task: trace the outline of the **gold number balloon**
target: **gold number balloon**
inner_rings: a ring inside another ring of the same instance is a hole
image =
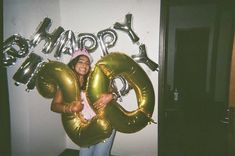
[[[68,103],[80,99],[80,88],[77,82],[76,77],[71,69],[66,65],[62,63],[54,61],[45,64],[39,71],[36,83],[36,87],[38,91],[43,97],[48,98],[53,98],[55,94],[58,86],[60,88],[63,94],[64,100]],[[103,140],[111,135],[112,129],[110,124],[104,117],[102,113],[97,114],[92,120],[88,121],[81,118],[80,113],[68,114],[62,113],[62,121],[64,128],[66,132],[73,142],[80,146],[88,146],[99,142]]]
[[[101,93],[109,92],[109,86],[112,78],[121,75],[129,82],[136,94],[138,104],[138,108],[133,111],[126,111],[121,105],[114,101],[111,101],[104,110],[98,111],[96,116],[89,121],[84,120],[79,113],[69,114],[62,114],[62,121],[66,132],[73,142],[80,146],[89,146],[99,142],[110,136],[113,128],[124,133],[133,133],[138,131],[145,127],[151,120],[151,118],[154,108],[155,101],[154,90],[151,82],[147,75],[139,65],[129,57],[122,53],[114,52],[105,56],[97,62],[89,77],[87,85],[87,95],[91,103],[94,103],[98,98]],[[38,73],[38,77],[36,83],[36,87],[41,95],[47,98],[52,98],[56,92],[57,86],[61,89],[66,102],[71,102],[80,98],[80,89],[75,76],[71,69],[70,69],[63,63],[51,61],[51,62],[45,64]]]
[[[112,78],[116,76],[123,76],[133,88],[136,94],[138,104],[138,108],[133,111],[128,111],[124,109],[121,105],[114,101],[107,105],[104,111],[105,116],[110,122],[113,127],[118,131],[125,133],[133,133],[138,131],[145,127],[151,120],[152,115],[154,108],[155,101],[154,90],[151,82],[149,78],[142,68],[132,59],[125,54],[116,52],[112,52],[104,57],[96,63],[95,67],[89,78],[88,82],[87,93],[88,91],[88,96],[92,104],[96,100],[100,94],[104,92],[108,92],[109,85]]]

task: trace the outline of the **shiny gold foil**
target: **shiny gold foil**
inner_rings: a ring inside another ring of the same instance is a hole
[[[109,92],[111,79],[117,76],[123,76],[133,88],[136,94],[138,107],[135,111],[128,111],[115,101],[111,101],[104,110],[95,110],[97,115],[89,121],[85,120],[79,113],[69,114],[62,114],[62,121],[65,131],[74,143],[83,147],[92,145],[102,141],[110,136],[113,128],[124,133],[133,133],[142,129],[152,121],[151,119],[154,108],[155,101],[154,90],[151,82],[149,78],[142,68],[132,59],[123,53],[113,52],[100,59],[96,64],[89,76],[86,90],[88,99],[91,105],[99,98],[100,94]],[[73,71],[64,64],[56,61],[52,61],[45,64],[38,73],[38,77],[36,83],[37,90],[44,98],[53,98],[57,89],[60,88],[66,102],[71,102],[80,98],[80,89]]]
[[[151,82],[148,76],[140,66],[132,59],[126,55],[122,53],[116,52],[112,52],[104,57],[96,63],[95,67],[89,78],[87,89],[88,96],[92,104],[96,101],[98,97],[101,93],[109,92],[109,87],[111,79],[117,76],[123,76],[133,88],[136,94],[138,104],[138,108],[133,111],[129,111],[125,110],[122,106],[115,101],[113,101],[105,107],[104,114],[108,121],[109,120],[113,128],[120,132],[127,133],[133,133],[138,131],[144,128],[151,120],[152,115],[154,108],[155,103],[155,99],[154,90]]]
[[[56,92],[57,88],[60,88],[63,94],[63,99],[64,97],[65,102],[71,102],[79,99],[80,92],[80,88],[77,82],[76,77],[71,69],[66,65],[62,63],[54,61],[52,61],[45,64],[41,69],[38,74],[36,85],[38,91],[43,97],[48,98],[53,98]],[[102,141],[111,135],[112,129],[110,123],[103,117],[102,113],[95,116],[92,120],[88,121],[82,118],[82,116],[78,113],[70,114],[66,114],[62,113],[62,122],[65,130],[68,135],[73,142],[80,146],[89,146],[97,143]]]

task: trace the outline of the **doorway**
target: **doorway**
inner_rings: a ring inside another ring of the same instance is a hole
[[[182,105],[182,112],[186,120],[191,123],[194,122],[200,122],[205,121],[206,115],[211,112],[207,108],[210,104],[210,99],[209,95],[206,90],[207,78],[210,74],[207,74],[208,57],[209,41],[209,28],[191,28],[189,29],[176,29],[176,51],[175,55],[174,78],[174,88],[179,92],[178,103],[180,105]]]
[[[208,2],[205,4],[200,2],[192,1],[189,2],[183,1],[178,2],[169,0],[170,1],[162,1],[161,21],[160,42],[160,61],[159,84],[159,156],[228,156],[228,125],[221,123],[221,118],[227,105],[226,94],[228,87],[226,81],[219,81],[220,78],[227,80],[229,70],[228,66],[221,67],[217,65],[221,62],[229,65],[228,52],[222,50],[222,46],[227,47],[231,47],[229,37],[231,32],[230,27],[232,28],[232,22],[228,22],[226,26],[218,24],[224,20],[221,18],[224,10],[231,10],[230,4],[226,9],[222,8],[220,3]],[[222,36],[223,30],[226,35]],[[233,16],[228,15],[229,19]],[[174,46],[170,45],[173,41]],[[224,72],[218,74],[218,71]],[[220,98],[224,96],[225,94],[225,98]],[[218,86],[222,86],[220,89]]]
[[[207,155],[219,156],[226,155],[226,127],[221,126],[217,119],[213,102],[211,90],[207,88],[208,81],[207,77],[210,77],[211,71],[207,71],[209,62],[208,55],[209,57],[209,28],[192,28],[188,29],[176,29],[176,50],[175,55],[174,78],[174,88],[177,88],[178,92],[178,99],[167,105],[172,108],[171,104],[178,105],[177,109],[173,110],[178,114],[171,113],[174,116],[170,119],[166,117],[166,122],[170,125],[175,124],[175,127],[179,131],[173,135],[177,136],[178,142],[176,145],[172,144],[171,147],[175,148],[174,154],[178,155],[193,156],[209,156]],[[176,120],[177,116],[182,117]]]
[[[167,103],[165,103],[164,112],[164,120],[165,124],[163,136],[164,136],[164,152],[163,156],[207,156],[211,155],[216,156],[226,156],[227,150],[227,127],[218,122],[218,115],[214,106],[211,90],[206,88],[209,83],[207,77],[210,77],[211,71],[207,71],[209,62],[208,60],[209,52],[209,28],[191,28],[189,29],[176,29],[175,42],[176,40],[176,48],[174,59],[174,88],[172,91],[168,91],[165,96]],[[174,97],[176,88],[178,93],[177,98]],[[171,100],[168,100],[170,96]]]

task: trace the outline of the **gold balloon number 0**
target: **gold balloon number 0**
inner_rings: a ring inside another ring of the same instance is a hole
[[[82,147],[85,147],[102,141],[111,135],[112,129],[115,129],[120,132],[127,133],[134,133],[144,128],[149,123],[150,123],[154,108],[155,100],[154,90],[151,82],[149,78],[142,68],[131,58],[123,53],[117,52],[112,52],[101,59],[96,63],[88,79],[87,89],[86,92],[91,104],[96,101],[101,93],[108,92],[111,79],[117,76],[123,76],[133,88],[137,97],[138,108],[133,111],[128,111],[115,101],[111,101],[104,110],[96,112],[98,114],[89,121],[83,119],[79,113],[69,114],[62,114],[62,121],[65,131],[73,142]],[[36,83],[37,90],[43,97],[52,98],[54,95],[58,86],[62,91],[66,102],[70,102],[79,99],[80,89],[76,81],[76,77],[72,71],[64,64],[56,61],[52,61],[45,64],[38,73],[38,77]]]

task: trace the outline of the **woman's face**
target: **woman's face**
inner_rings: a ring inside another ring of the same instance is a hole
[[[85,76],[89,71],[90,66],[90,62],[89,60],[86,56],[82,55],[79,57],[79,59],[75,65],[75,71],[81,76]]]

